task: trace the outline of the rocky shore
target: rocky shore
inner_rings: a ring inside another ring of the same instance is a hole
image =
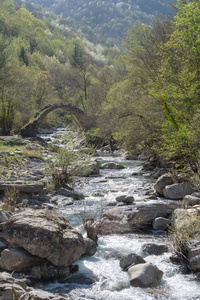
[[[19,146],[13,151],[1,151],[0,156],[1,177],[0,186],[0,198],[1,202],[0,219],[0,270],[0,299],[11,299],[15,297],[20,300],[49,299],[61,300],[70,298],[54,295],[50,293],[34,290],[30,288],[36,282],[42,280],[49,280],[65,278],[77,271],[76,261],[82,256],[91,256],[95,254],[99,235],[120,234],[151,230],[167,232],[170,228],[174,228],[174,235],[176,230],[188,229],[191,223],[197,222],[200,212],[200,194],[187,178],[182,181],[168,172],[168,168],[152,168],[151,172],[157,179],[152,189],[146,192],[146,199],[141,203],[136,203],[132,195],[125,194],[116,198],[112,208],[106,210],[99,219],[85,218],[84,225],[88,238],[83,237],[67,220],[55,211],[55,207],[61,203],[67,207],[73,205],[75,201],[81,201],[85,196],[68,186],[58,188],[53,193],[48,191],[45,182],[46,176],[43,171],[46,162],[45,158],[51,158],[53,154],[45,146],[27,139],[23,141],[17,139],[14,143]],[[157,266],[148,263],[142,258],[133,253],[120,259],[120,265],[123,270],[128,272],[131,286],[148,287],[156,286],[162,278],[162,273]],[[200,273],[200,246],[198,232],[191,239],[187,240],[184,246],[184,254],[188,261],[188,266],[192,272]],[[124,166],[111,162],[100,164],[94,161],[90,172],[84,175],[99,174],[99,169],[122,169]],[[158,255],[169,249],[164,245],[147,244],[143,251],[152,254]],[[101,177],[93,180],[107,180]],[[144,166],[144,173],[148,167]],[[150,283],[148,278],[153,279]]]

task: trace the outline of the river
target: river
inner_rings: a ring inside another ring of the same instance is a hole
[[[180,266],[172,263],[170,259],[172,253],[168,252],[161,255],[149,255],[142,251],[142,246],[147,243],[152,242],[158,244],[166,244],[170,245],[170,239],[165,236],[164,232],[157,232],[152,230],[149,234],[135,234],[113,235],[99,237],[98,242],[98,248],[96,254],[92,257],[84,257],[78,260],[76,264],[79,266],[79,271],[65,279],[65,280],[42,284],[40,288],[46,290],[65,296],[69,296],[72,300],[85,300],[89,299],[98,300],[165,300],[195,300],[200,299],[200,282],[196,280],[195,275],[190,273],[184,274],[180,271]],[[97,159],[101,162],[110,161],[117,162],[127,168],[120,170],[100,170],[100,175],[95,177],[81,178],[77,181],[75,189],[85,195],[85,200],[77,201],[71,206],[65,207],[61,205],[58,208],[59,212],[64,216],[85,235],[82,223],[84,217],[92,216],[98,218],[105,210],[114,206],[116,202],[115,198],[120,195],[125,194],[134,196],[136,205],[145,201],[146,194],[152,186],[151,177],[140,173],[141,169],[141,161],[128,161],[118,154],[112,155],[99,152]],[[154,264],[164,272],[163,277],[160,284],[154,288],[146,289],[130,287],[129,280],[127,272],[122,271],[119,265],[119,261],[121,257],[131,253],[135,253],[142,256],[146,261]]]

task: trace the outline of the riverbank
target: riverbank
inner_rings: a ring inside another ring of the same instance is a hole
[[[82,220],[86,218],[93,221],[89,223],[90,232],[92,227],[101,231],[95,233],[94,241],[98,235],[98,247],[97,252],[94,257],[88,257],[80,258],[76,263],[79,267],[79,271],[68,277],[52,284],[47,284],[40,285],[40,288],[62,295],[62,297],[73,299],[103,299],[103,297],[109,297],[109,299],[142,299],[147,296],[150,299],[155,299],[159,293],[163,293],[163,297],[172,297],[168,299],[178,299],[175,290],[179,287],[174,283],[170,282],[169,278],[179,274],[180,280],[190,289],[194,289],[190,293],[191,298],[188,298],[188,292],[184,291],[187,298],[180,299],[197,299],[195,295],[198,284],[194,281],[189,283],[184,275],[180,274],[177,268],[173,266],[169,259],[172,254],[170,247],[169,252],[163,252],[158,255],[147,251],[147,247],[143,248],[144,244],[156,244],[161,245],[166,243],[164,235],[167,228],[161,230],[157,228],[160,218],[164,218],[166,222],[172,211],[180,205],[178,200],[167,200],[155,193],[154,186],[149,173],[141,168],[140,162],[134,161],[128,161],[118,156],[103,155],[99,154],[98,159],[100,163],[99,175],[79,178],[76,182],[76,187],[74,193],[85,196],[80,200],[76,200],[74,196],[67,194],[68,189],[60,190],[60,193],[52,195],[47,192],[44,187],[42,191],[26,193],[27,201],[20,201],[14,206],[18,207],[14,213],[22,211],[26,214],[27,206],[38,205],[31,208],[37,211],[43,204],[43,210],[50,216],[50,209],[57,210],[70,221],[73,226],[78,226],[79,231],[85,236]],[[147,263],[151,263],[162,269],[163,275],[163,279],[153,289],[153,295],[146,288],[137,290],[130,286],[129,277],[128,273],[121,270],[119,262],[124,255],[128,255],[134,252],[143,257]],[[25,168],[29,172],[28,170],[34,169],[32,164],[30,164],[31,168],[24,167],[18,168],[19,179]],[[145,231],[148,231],[148,235],[132,233],[136,230],[143,231],[145,226]],[[43,160],[37,163],[40,168],[46,162]],[[24,154],[18,150],[18,154],[22,159]],[[133,222],[134,216],[137,216],[136,221],[138,222]],[[109,228],[109,232],[104,232],[105,228]],[[101,225],[95,227],[98,221]],[[39,145],[40,149],[47,150]],[[37,199],[37,203],[31,201]],[[162,263],[165,259],[168,263]],[[27,195],[31,195],[30,200]],[[118,231],[120,227],[120,236]],[[22,192],[24,200],[24,192]],[[45,199],[48,195],[49,199]],[[158,220],[155,222],[156,216]],[[134,229],[133,225],[137,225]],[[43,181],[41,177],[39,180]],[[113,233],[110,235],[103,235]]]

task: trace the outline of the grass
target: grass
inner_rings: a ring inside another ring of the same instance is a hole
[[[25,147],[27,146],[21,145],[23,146],[16,145],[15,142],[9,141],[10,142],[4,141],[0,141],[0,152],[5,158],[7,153],[12,153],[15,155],[13,156],[9,156],[9,154],[6,156],[11,158],[7,160],[12,160],[12,158],[20,157],[19,156],[19,154],[15,153],[15,152],[18,148],[21,152],[20,155],[24,155],[25,156],[30,158],[34,158],[43,159],[42,154],[42,148],[38,148],[37,150],[30,150]]]
[[[9,188],[5,189],[4,194],[3,202],[2,207],[3,210],[14,212],[15,210],[15,206],[18,200],[19,196],[19,189],[18,191],[17,187],[12,187],[14,188]]]
[[[178,255],[187,259],[188,249],[194,240],[199,240],[200,236],[200,212],[198,209],[192,208],[187,209],[181,208],[176,211],[172,225],[169,231],[169,237],[172,241],[173,245],[175,251]]]

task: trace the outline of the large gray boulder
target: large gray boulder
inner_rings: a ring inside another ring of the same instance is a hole
[[[146,252],[151,255],[160,255],[165,252],[168,252],[169,248],[168,250],[168,246],[164,245],[159,245],[152,243],[147,243],[149,244],[144,244],[142,247],[143,252]]]
[[[164,188],[168,185],[172,185],[174,183],[173,179],[172,174],[168,173],[166,174],[165,174],[159,177],[155,184],[154,183],[154,188],[159,195],[163,196],[163,192]]]
[[[41,210],[31,210],[31,209],[19,213],[10,218],[4,227],[4,235],[7,241],[14,247],[21,247],[25,249],[33,255],[48,259],[54,266],[69,266],[81,257],[85,250],[85,247],[83,237],[80,232],[73,228],[65,218],[53,212]]]
[[[171,223],[171,221],[169,219],[161,217],[159,217],[154,220],[152,225],[154,230],[167,230],[167,229]]]
[[[97,245],[96,242],[89,238],[84,238],[85,247],[85,251],[83,255],[88,256],[92,256],[96,253],[97,249]]]
[[[120,259],[120,266],[123,270],[127,270],[126,269],[137,264],[145,263],[146,261],[140,256],[134,253],[132,253],[130,254],[125,256]]]
[[[10,248],[12,249],[6,249],[1,252],[0,263],[0,268],[4,270],[11,271],[20,271],[24,270],[29,267],[37,263],[41,260],[39,257],[35,256],[32,255],[25,250],[21,248],[14,249]]]
[[[190,195],[186,195],[183,199],[186,204],[189,205],[194,206],[192,205],[200,204],[200,197],[199,193],[194,193]]]
[[[142,264],[138,264],[134,266],[129,268],[128,271],[130,279],[130,282],[131,286],[136,287],[145,287],[143,288],[149,287],[156,286],[160,281],[162,277],[163,273],[162,271],[157,268],[158,267],[154,265],[149,263],[144,263]]]
[[[102,216],[99,220],[95,221],[91,219],[86,219],[84,225],[88,235],[88,237],[96,241],[98,235],[116,234],[120,234],[133,232],[147,228],[152,226],[152,223],[156,217],[168,217],[178,206],[178,202],[174,201],[167,200],[163,201],[152,200],[131,209],[125,208],[114,208],[107,211]]]
[[[164,197],[168,199],[175,200],[179,200],[183,199],[186,195],[189,195],[196,191],[195,190],[192,186],[191,182],[183,182],[181,183],[176,183],[171,185],[167,185],[164,189],[163,192]]]
[[[134,198],[135,197],[126,195],[122,195],[117,197],[116,198],[117,203],[118,202],[122,202],[128,205],[132,204],[134,202]]]
[[[191,271],[195,272],[199,272],[200,270],[200,255],[195,255],[197,256],[193,256],[189,261],[189,266],[191,270]]]
[[[30,275],[36,279],[43,280],[50,280],[60,278],[65,278],[69,276],[70,274],[70,268],[68,267],[60,267],[54,266],[51,264],[43,263],[38,264],[40,265],[36,265],[32,267],[27,270],[26,274]]]

